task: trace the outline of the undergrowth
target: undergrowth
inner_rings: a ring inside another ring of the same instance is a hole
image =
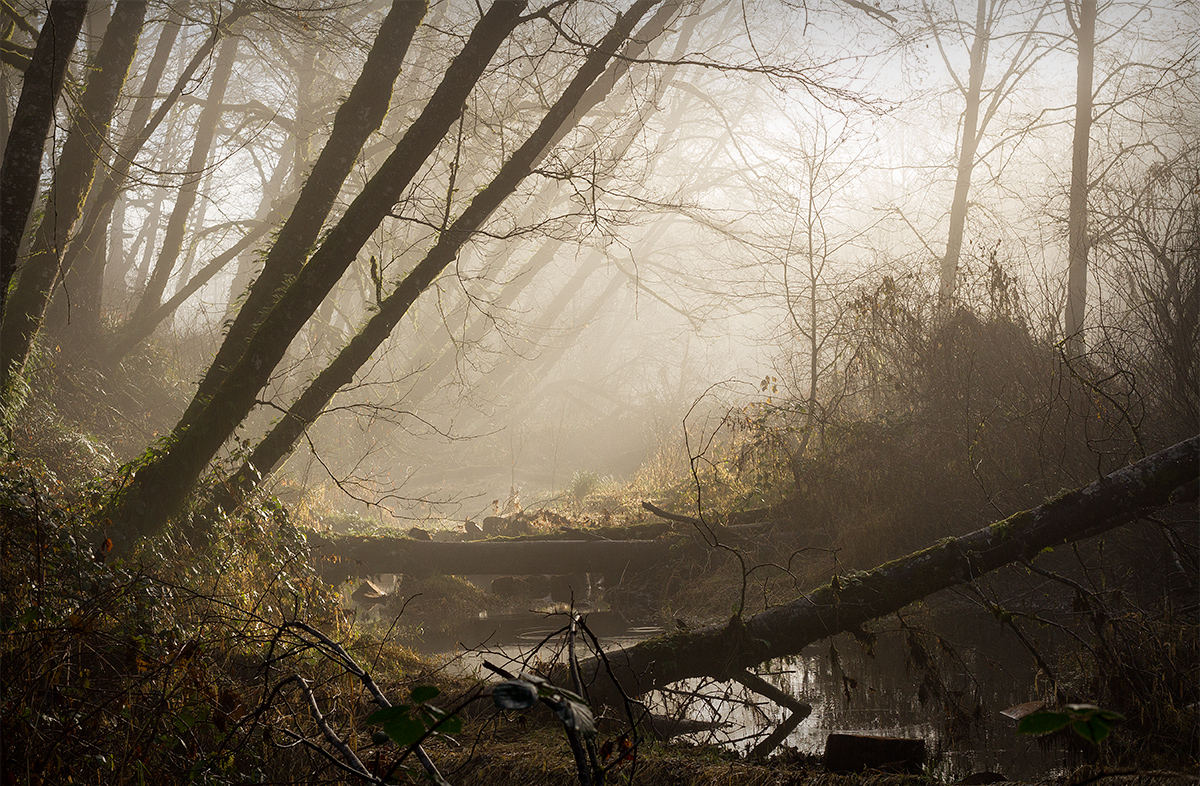
[[[307,681],[313,695],[353,720],[363,713],[362,700],[345,683],[345,672],[311,643],[292,635],[291,626],[301,621],[348,643],[348,651],[379,668],[381,684],[436,680],[433,668],[405,648],[355,636],[340,611],[337,593],[318,579],[309,564],[304,539],[277,503],[247,508],[214,526],[198,550],[179,532],[143,547],[135,562],[108,564],[97,531],[87,522],[85,506],[64,507],[52,476],[9,463],[0,468],[0,514],[3,520],[0,572],[0,665],[4,674],[0,724],[4,773],[22,783],[166,784],[177,783],[314,783],[339,781],[329,763],[295,740],[315,735],[305,702],[287,685],[298,676]]]

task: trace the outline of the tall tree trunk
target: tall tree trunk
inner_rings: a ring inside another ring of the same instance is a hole
[[[1093,99],[1092,93],[1097,5],[1096,0],[1078,0],[1076,19],[1071,0],[1065,0],[1066,13],[1076,39],[1078,51],[1076,99],[1068,216],[1068,252],[1069,260],[1065,326],[1068,354],[1074,357],[1084,350],[1082,331],[1086,307],[1088,256],[1089,252],[1087,231],[1088,165]]]
[[[196,71],[207,58],[230,27],[248,13],[249,7],[247,0],[241,0],[214,26],[210,35],[183,69],[171,90],[150,118],[146,120],[156,91],[144,87],[131,115],[129,130],[107,174],[81,223],[77,240],[67,248],[63,266],[72,270],[77,263],[75,258],[97,242],[97,236],[103,236],[111,215],[111,207],[125,185],[136,156],[166,117],[192,79]],[[178,26],[171,24],[161,35],[146,79],[156,74],[155,81],[156,86],[178,34]],[[145,264],[136,284],[139,289],[143,289],[152,269]],[[82,274],[86,279],[90,274],[85,270]]]
[[[87,9],[87,4],[68,0],[53,0],[29,65],[25,72],[21,94],[0,165],[0,319],[7,313],[7,294],[11,280],[16,273],[19,249],[37,192],[45,141],[49,132],[57,100]],[[0,383],[0,405],[8,406],[8,390]],[[0,367],[0,382],[12,378],[6,363]]]
[[[977,0],[977,13],[970,55],[968,83],[964,91],[965,101],[954,194],[951,207],[948,239],[940,270],[939,304],[944,310],[953,298],[968,209],[968,199],[979,139],[978,132],[988,40],[987,25],[987,0]]]
[[[35,336],[40,327],[53,286],[58,278],[61,253],[79,217],[92,182],[113,114],[139,39],[147,7],[147,0],[123,0],[116,7],[109,34],[104,38],[63,148],[47,200],[47,207],[32,244],[29,257],[21,269],[14,289],[7,302],[0,325],[0,390],[8,390],[22,374]]]
[[[231,485],[244,494],[281,463],[310,424],[317,418],[338,390],[352,381],[355,374],[386,339],[419,296],[457,256],[461,248],[547,154],[587,112],[601,102],[649,41],[661,34],[678,9],[678,3],[667,3],[636,37],[637,44],[623,49],[622,59],[606,70],[612,52],[630,37],[634,24],[659,0],[638,0],[619,20],[588,57],[578,74],[543,118],[539,126],[503,166],[492,181],[472,199],[471,203],[444,233],[422,261],[400,282],[395,291],[380,303],[377,311],[364,327],[307,388],[251,454]]]
[[[196,123],[196,133],[184,174],[184,181],[177,194],[156,263],[129,321],[130,327],[136,328],[160,305],[168,282],[175,269],[204,175],[221,116],[224,99],[236,60],[239,38],[231,36],[225,39],[217,56],[207,97]]]
[[[109,238],[110,248],[104,269],[99,275],[90,270],[91,260],[86,254],[71,266],[70,274],[80,275],[81,280],[121,282],[116,288],[123,302],[127,292],[124,283],[133,267],[135,258],[132,247],[129,254],[124,254],[122,237],[126,212],[122,198],[114,198],[97,205],[100,197],[98,193],[91,204],[85,207],[85,217],[97,209],[103,211],[96,230],[84,239],[89,246],[95,245],[95,238]],[[149,120],[155,97],[180,31],[180,25],[176,16],[170,15],[163,25],[156,42],[155,49],[140,85],[138,97],[130,113],[121,149],[125,148],[126,141],[136,136]],[[103,303],[103,293],[112,289],[111,285],[103,288],[93,296],[82,298],[78,311],[71,320],[77,334],[96,336],[100,333],[100,316]],[[59,318],[48,317],[48,325],[52,330],[65,326],[65,313]],[[112,161],[110,170],[119,165],[120,161]],[[56,310],[54,300],[51,304],[52,316]],[[104,230],[110,226],[114,228],[110,233]]]
[[[172,515],[181,510],[204,469],[255,405],[256,396],[286,351],[288,345],[342,275],[457,118],[464,103],[503,41],[521,22],[526,0],[498,0],[477,24],[463,48],[448,67],[438,88],[379,171],[371,178],[309,262],[304,265],[259,325],[244,350],[227,353],[242,358],[228,371],[217,370],[222,354],[215,359],[209,373],[222,381],[211,395],[198,391],[192,416],[187,413],[171,434],[170,448],[139,469],[111,518],[124,524],[123,531],[115,532],[118,552],[133,545],[134,540],[161,530]],[[337,184],[310,176],[304,188],[337,193]],[[307,251],[307,246],[294,249],[301,259],[285,262],[283,267],[296,268]],[[275,244],[291,245],[296,238],[283,230]],[[310,228],[298,225],[292,232],[308,235]],[[268,275],[266,268],[253,289]],[[225,343],[238,340],[230,333]],[[285,227],[292,225],[298,209]]]
[[[213,395],[244,352],[257,327],[287,285],[301,270],[342,186],[367,138],[381,125],[389,105],[395,81],[414,34],[427,9],[425,3],[396,0],[386,17],[358,80],[335,117],[333,129],[301,191],[296,204],[265,259],[262,271],[253,284],[180,423],[189,424]],[[392,172],[402,179],[401,189],[411,175],[400,174],[407,166],[418,167],[428,153],[423,148],[431,149],[446,131],[438,132],[441,114],[435,116],[433,99],[422,116],[426,123],[414,123],[390,159]],[[454,88],[444,80],[438,91],[443,100],[461,94],[463,101],[478,77],[466,71],[454,72],[465,80]],[[414,145],[418,134],[428,134],[411,152],[406,145]],[[413,161],[403,162],[397,158],[411,154]],[[492,7],[509,8],[507,1]]]
[[[725,679],[767,660],[797,654],[806,646],[841,632],[858,630],[865,622],[897,611],[940,590],[968,582],[1008,564],[1033,559],[1045,549],[1099,534],[1173,502],[1176,489],[1196,482],[1200,467],[1200,439],[1199,435],[1114,472],[1085,487],[961,537],[948,538],[928,548],[858,574],[830,582],[793,601],[746,618],[734,617],[730,622],[648,640],[626,648],[607,651],[603,659],[594,658],[579,665],[595,703],[619,703],[618,685],[625,695],[640,695],[685,679],[703,677]]]

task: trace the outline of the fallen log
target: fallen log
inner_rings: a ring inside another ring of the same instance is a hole
[[[491,574],[521,575],[538,574],[596,573],[620,574],[627,570],[640,570],[666,560],[673,541],[505,540],[462,542],[438,542],[399,537],[349,536],[322,537],[309,535],[309,542],[315,565],[326,580],[337,583],[351,577],[373,576],[386,573],[425,576],[435,574],[464,575]]]
[[[688,678],[705,677],[728,679],[769,659],[797,654],[806,646],[841,632],[858,631],[865,622],[897,611],[940,590],[971,581],[1010,563],[1032,559],[1045,549],[1098,534],[1135,519],[1149,511],[1182,501],[1194,503],[1185,491],[1200,473],[1200,439],[1199,435],[1114,472],[1081,489],[1069,492],[1033,509],[1024,511],[963,536],[945,539],[925,549],[861,573],[842,576],[794,600],[746,618],[735,616],[729,623],[674,633],[613,650],[579,664],[593,702],[619,704],[621,690],[627,695],[639,695]],[[564,670],[551,675],[556,682],[566,677]]]

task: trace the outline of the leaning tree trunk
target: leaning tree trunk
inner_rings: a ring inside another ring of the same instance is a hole
[[[498,0],[477,24],[420,115],[410,126],[380,170],[371,178],[307,264],[303,266],[254,333],[239,361],[226,373],[218,369],[220,354],[209,370],[223,380],[211,395],[205,394],[203,384],[185,415],[170,436],[170,447],[140,468],[109,518],[122,524],[113,534],[118,554],[132,546],[137,539],[160,531],[172,515],[181,510],[203,471],[225,442],[254,407],[256,396],[286,352],[288,345],[344,273],[372,232],[379,226],[422,165],[445,136],[483,72],[509,33],[521,23],[526,0]],[[310,177],[305,188],[325,188]]]
[[[724,679],[770,659],[797,654],[807,645],[841,632],[854,631],[868,621],[896,611],[935,592],[973,580],[1010,563],[1032,559],[1045,549],[1101,533],[1176,501],[1175,494],[1182,486],[1195,485],[1200,468],[1200,436],[1196,436],[1101,478],[1086,487],[963,536],[948,538],[930,547],[867,571],[836,579],[794,600],[747,618],[736,617],[728,623],[689,632],[679,632],[606,653],[580,665],[594,702],[619,702],[620,692],[636,696],[688,678],[705,677]],[[1187,495],[1194,506],[1194,487]]]
[[[213,395],[244,352],[258,327],[285,287],[301,270],[342,186],[368,137],[383,124],[396,81],[415,32],[426,12],[426,3],[396,0],[384,21],[357,82],[336,114],[332,130],[285,224],[281,229],[227,334],[180,422],[188,425]],[[420,120],[412,126],[391,158],[393,170],[386,167],[380,172],[390,172],[403,185],[412,176],[395,171],[397,155],[415,129],[425,128]],[[452,95],[462,102],[478,77],[469,73],[458,73],[461,82]],[[406,148],[412,168],[418,166],[428,153],[422,148]],[[442,138],[440,120],[427,110],[421,119],[437,124],[428,136]]]
[[[29,257],[21,267],[15,288],[6,302],[0,327],[0,390],[7,390],[22,374],[34,339],[40,328],[53,287],[59,275],[62,252],[78,219],[91,186],[118,99],[135,52],[147,8],[147,0],[123,0],[117,6],[109,30],[101,45],[56,168],[45,211],[31,246]]]
[[[1069,355],[1074,356],[1083,350],[1081,334],[1086,307],[1088,255],[1087,221],[1088,165],[1093,98],[1092,94],[1097,0],[1079,0],[1077,20],[1070,18],[1071,2],[1066,3],[1068,19],[1075,34],[1078,50],[1076,101],[1068,216],[1068,246],[1069,258],[1065,332]]]
[[[7,294],[9,285],[16,272],[19,249],[37,192],[45,141],[50,129],[55,107],[88,5],[68,0],[55,0],[51,5],[29,65],[25,71],[21,94],[0,165],[0,319],[8,313]],[[0,343],[0,408],[6,413],[0,420],[5,422],[11,414],[13,385],[22,370],[10,368],[18,356]]]
[[[339,389],[347,385],[437,276],[454,260],[465,243],[524,180],[551,149],[592,108],[602,102],[643,46],[663,31],[678,9],[678,3],[667,3],[639,35],[636,43],[625,48],[622,59],[610,69],[605,67],[618,46],[629,38],[635,23],[659,0],[639,0],[625,13],[591,53],[570,84],[526,140],[503,165],[493,180],[477,195],[422,260],[378,306],[378,310],[354,338],[315,379],[251,453],[230,484],[236,496],[247,493],[284,460],[309,425],[318,417]]]

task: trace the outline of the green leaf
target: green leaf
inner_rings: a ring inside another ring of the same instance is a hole
[[[1086,719],[1077,720],[1072,722],[1071,727],[1081,737],[1093,743],[1099,743],[1111,733],[1111,725],[1108,721],[1097,716],[1093,716]]]
[[[1022,735],[1042,735],[1052,733],[1066,727],[1071,721],[1070,716],[1064,712],[1044,710],[1027,715],[1018,723],[1017,734]]]
[[[397,718],[410,715],[411,705],[398,705],[377,710],[367,717],[366,722],[374,724],[383,724],[391,721]]]
[[[1023,718],[1018,726],[1018,734],[1048,734],[1069,726],[1080,737],[1094,743],[1099,743],[1110,734],[1114,725],[1125,719],[1121,714],[1089,704],[1067,704],[1064,710],[1045,710],[1033,713]]]
[[[378,710],[366,718],[369,723],[376,723],[381,725],[385,733],[398,745],[402,747],[408,747],[417,741],[426,731],[426,723],[421,719],[412,715],[413,708],[409,705],[403,705]]]
[[[1086,704],[1068,704],[1067,709],[1072,717],[1072,728],[1078,735],[1087,740],[1098,744],[1110,734],[1115,723],[1125,720],[1124,716],[1117,712],[1100,708],[1094,705]]]
[[[419,704],[427,702],[438,696],[441,692],[437,687],[430,685],[421,685],[413,688],[411,692],[411,699],[414,704]]]
[[[417,742],[426,733],[426,725],[422,720],[410,716],[406,716],[384,724],[383,729],[399,747],[407,747]]]

